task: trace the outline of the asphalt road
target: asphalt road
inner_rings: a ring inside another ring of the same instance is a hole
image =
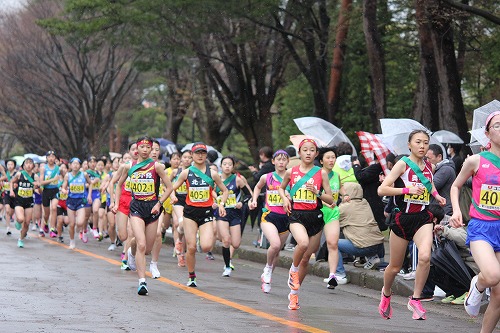
[[[3,226],[0,230],[0,289],[0,332],[211,332],[371,332],[479,332],[481,319],[471,320],[461,306],[444,305],[438,302],[424,303],[428,312],[427,321],[414,321],[406,308],[407,298],[393,296],[394,313],[392,320],[382,320],[377,311],[380,292],[353,285],[343,285],[332,291],[327,289],[321,278],[312,276],[306,278],[300,292],[300,311],[288,310],[287,269],[277,268],[273,275],[273,286],[270,294],[264,294],[260,288],[261,265],[249,261],[237,260],[233,263],[237,267],[230,278],[222,278],[223,262],[219,255],[215,261],[206,261],[204,254],[197,254],[197,271],[198,288],[186,288],[187,270],[177,266],[177,259],[172,257],[172,246],[163,245],[159,266],[163,278],[155,280],[148,278],[149,296],[137,296],[137,274],[133,272],[120,270],[119,251],[108,252],[108,241],[98,242],[92,239],[86,245],[77,239],[77,250],[68,250],[67,244],[59,244],[49,238],[40,238],[32,232],[23,249],[16,248],[18,233],[15,229],[12,236],[6,236]]]

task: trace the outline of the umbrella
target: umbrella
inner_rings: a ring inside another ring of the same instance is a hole
[[[485,125],[488,115],[495,111],[500,111],[500,103],[498,100],[494,100],[474,110],[473,115],[472,130],[470,131],[471,135],[470,144],[474,154],[480,151],[480,146],[484,147],[488,144],[489,140],[485,134]]]
[[[445,238],[433,252],[431,256],[431,263],[444,271],[463,286],[468,287],[472,278],[467,267],[462,259],[458,250],[454,242]]]
[[[400,134],[405,133],[409,133],[414,130],[422,130],[430,132],[426,127],[422,125],[418,122],[412,119],[400,118],[396,119],[392,118],[381,118],[380,121],[382,133],[385,136],[391,136]]]
[[[323,119],[315,117],[303,117],[294,119],[294,121],[298,128],[303,134],[312,136],[325,143],[325,146],[335,146],[342,142],[348,142],[353,149],[353,154],[357,155],[356,149],[348,137],[344,133],[342,130],[331,123]]]
[[[165,155],[170,155],[175,152],[177,152],[177,149],[175,143],[169,140],[162,138],[157,138],[155,139],[159,142],[162,153],[168,153]]]
[[[434,132],[431,136],[435,138],[441,143],[462,144],[465,142],[459,137],[459,136],[452,132],[445,130],[441,130]]]
[[[410,154],[408,146],[408,137],[409,133],[400,133],[400,134],[389,136],[382,135],[382,141],[393,153],[397,155],[406,154]],[[442,144],[434,137],[431,136],[429,143],[439,145],[442,149],[444,155],[446,150]]]
[[[314,140],[317,144],[319,146],[326,146],[324,142],[312,136],[308,135],[291,135],[290,138],[290,140],[295,148],[298,150],[299,145],[302,140],[306,139],[310,139]]]

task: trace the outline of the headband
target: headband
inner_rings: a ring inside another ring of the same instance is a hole
[[[273,159],[277,157],[279,155],[284,155],[289,158],[289,154],[284,150],[280,149],[281,150],[278,150],[274,153],[272,157]]]
[[[316,148],[318,148],[316,141],[313,139],[308,138],[304,139],[300,142],[299,147],[299,151],[300,149],[303,145],[304,144],[310,142],[308,143],[313,143]]]
[[[149,145],[151,148],[153,144],[151,140],[145,139],[143,139],[141,140],[136,143],[138,147],[139,146],[142,145],[146,144],[144,145]]]
[[[486,130],[488,130],[488,127],[489,123],[494,116],[499,115],[500,115],[500,111],[495,111],[488,115],[488,116],[486,120],[485,127],[486,125]]]

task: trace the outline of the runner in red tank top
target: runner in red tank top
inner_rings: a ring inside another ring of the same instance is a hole
[[[301,159],[301,164],[286,171],[285,175],[278,191],[283,201],[283,208],[289,215],[290,231],[297,242],[293,256],[293,262],[290,269],[288,285],[291,290],[288,297],[289,301],[288,309],[299,310],[298,294],[299,288],[306,275],[310,256],[318,250],[324,225],[323,214],[320,209],[323,201],[329,204],[333,204],[333,197],[329,182],[328,174],[319,167],[314,165],[314,160],[318,155],[317,143],[311,139],[303,139],[299,146],[299,155]],[[290,193],[291,201],[285,191],[290,184]]]
[[[399,210],[391,224],[390,243],[390,261],[384,273],[384,285],[379,306],[379,313],[383,318],[388,319],[392,317],[392,308],[390,304],[391,294],[391,287],[402,266],[406,249],[410,240],[414,241],[419,251],[414,291],[408,303],[408,309],[413,312],[413,319],[426,319],[426,311],[422,306],[420,300],[421,294],[429,273],[431,249],[433,238],[433,215],[426,209],[429,204],[429,197],[431,193],[442,207],[447,201],[438,194],[432,180],[432,173],[431,166],[423,159],[429,148],[429,136],[424,130],[415,130],[409,134],[408,145],[411,154],[408,159],[404,158],[398,161],[378,189],[379,196],[393,196]],[[425,178],[425,182],[421,181]]]

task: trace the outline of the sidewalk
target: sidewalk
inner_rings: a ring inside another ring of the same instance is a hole
[[[258,234],[257,225],[252,232],[250,224],[247,224],[244,231],[240,248],[236,250],[233,256],[234,259],[243,259],[262,264],[264,266],[266,263],[266,256],[267,250],[255,247],[252,242],[258,239]],[[376,290],[381,290],[383,286],[383,272],[376,270],[368,270],[361,268],[354,267],[352,263],[344,264],[346,272],[351,284],[359,285],[359,286]],[[392,287],[394,294],[406,297],[410,296],[413,292],[414,280],[407,281],[398,275]],[[309,262],[309,274],[319,277],[322,279],[328,277],[329,273],[328,262],[316,262],[314,258]],[[280,259],[277,266],[288,269],[291,265],[293,252],[282,250],[280,253]],[[213,252],[222,256],[222,249],[218,241]],[[385,261],[389,261],[389,253],[388,242],[387,239],[385,243],[386,251]],[[172,241],[172,234],[167,233],[166,237]]]

